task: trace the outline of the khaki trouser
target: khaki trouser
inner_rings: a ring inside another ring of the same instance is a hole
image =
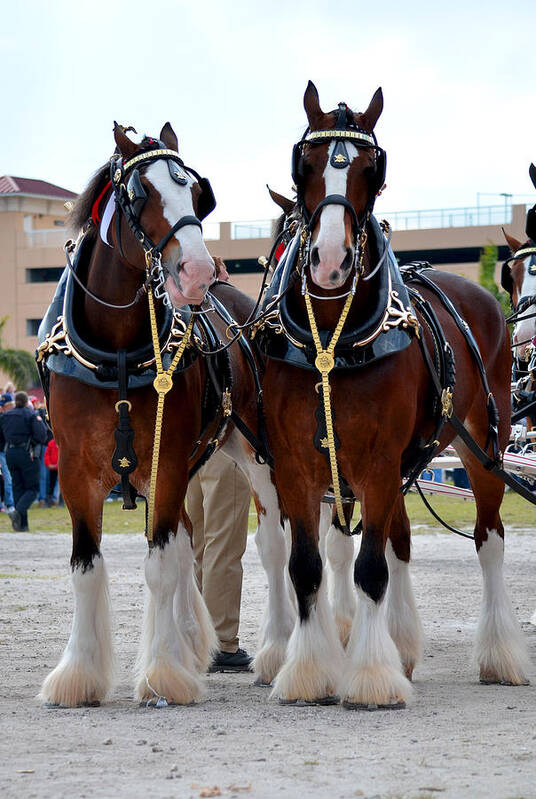
[[[241,560],[246,546],[250,497],[249,484],[243,473],[233,461],[218,450],[192,479],[187,490],[187,509],[193,525],[193,541],[197,581],[213,621],[220,643],[220,649],[225,652],[235,652],[238,647],[238,635],[242,581],[242,567]]]

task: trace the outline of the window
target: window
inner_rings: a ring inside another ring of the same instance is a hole
[[[54,283],[58,282],[63,272],[64,267],[42,267],[44,268],[26,269],[26,283],[47,283],[51,282]]]
[[[38,333],[39,326],[41,322],[41,319],[26,319],[26,336],[36,336]]]

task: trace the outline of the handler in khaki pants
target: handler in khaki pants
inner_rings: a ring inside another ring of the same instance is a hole
[[[242,581],[242,567],[241,560],[246,546],[250,500],[249,483],[238,466],[222,452],[217,451],[190,481],[187,493],[187,508],[193,527],[193,541],[197,581],[213,621],[220,644],[220,651],[209,668],[210,672],[237,671],[249,671],[252,658],[239,645],[238,635]]]

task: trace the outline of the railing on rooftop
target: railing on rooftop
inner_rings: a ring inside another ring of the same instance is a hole
[[[501,205],[465,207],[440,209],[390,212],[378,212],[377,217],[386,218],[394,231],[456,227],[467,227],[491,225],[496,226],[512,223],[512,205]]]
[[[231,239],[257,239],[272,238],[274,219],[249,222],[235,222],[231,223]]]
[[[386,218],[395,231],[430,229],[437,228],[487,226],[498,226],[512,223],[512,204],[500,205],[387,212],[378,211],[377,218]],[[230,222],[230,236],[232,240],[257,239],[272,239],[275,219],[266,220]],[[25,233],[26,246],[31,247],[62,247],[68,235],[66,228],[53,228],[29,231]],[[221,223],[207,221],[203,226],[204,238],[208,241],[216,241],[221,239]]]

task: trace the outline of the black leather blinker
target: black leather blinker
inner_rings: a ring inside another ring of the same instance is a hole
[[[197,179],[201,189],[201,193],[198,198],[197,205],[197,217],[202,220],[215,209],[216,201],[210,182],[207,178],[200,178]]]
[[[128,198],[133,214],[136,219],[139,219],[148,196],[141,182],[140,174],[138,169],[134,169],[127,183],[127,192]]]
[[[177,183],[183,186],[188,184],[188,178],[186,173],[182,167],[177,161],[169,159],[167,162],[171,178]]]
[[[513,292],[513,282],[509,261],[503,263],[501,271],[501,286],[511,297]]]

